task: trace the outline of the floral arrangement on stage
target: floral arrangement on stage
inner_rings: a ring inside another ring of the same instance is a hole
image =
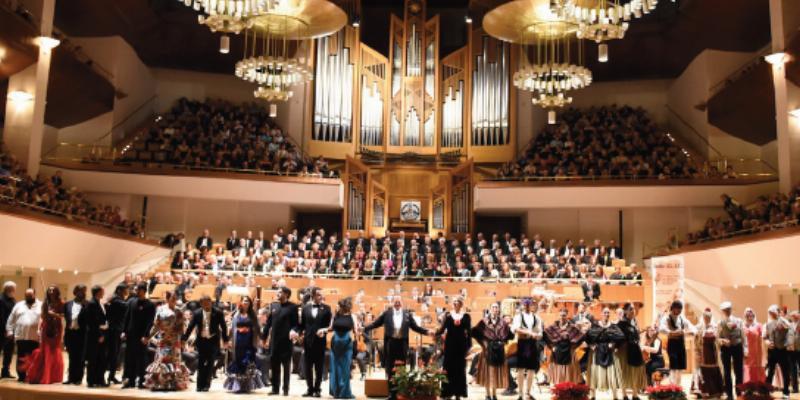
[[[428,366],[423,368],[410,369],[405,366],[396,366],[392,382],[397,392],[397,398],[400,400],[432,400],[437,398],[441,393],[441,384],[447,382],[447,377],[445,371]]]
[[[775,390],[773,386],[763,381],[750,381],[736,386],[740,399],[747,400],[768,400],[772,399],[771,392]]]
[[[580,384],[569,382],[564,382],[555,385],[551,392],[553,400],[588,400],[588,395],[590,390],[588,386],[584,384]]]
[[[687,398],[686,394],[681,386],[672,384],[674,385],[667,385],[651,386],[646,389],[646,391],[650,400],[686,400]]]

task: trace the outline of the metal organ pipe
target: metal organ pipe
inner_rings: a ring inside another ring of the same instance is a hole
[[[350,62],[350,49],[345,46],[345,31],[341,30],[337,34],[323,38],[317,39],[317,55],[316,72],[314,124],[313,136],[314,140],[340,142],[350,142],[352,132],[352,105],[354,66]],[[335,43],[335,52],[329,51]]]
[[[510,81],[508,70],[508,60],[509,54],[508,45],[502,42],[498,42],[497,55],[497,60],[493,62],[488,62],[488,55],[489,37],[484,37],[482,41],[482,53],[476,57],[475,69],[473,73],[473,88],[472,109],[473,115],[471,131],[472,145],[481,146],[508,145],[510,135],[508,122],[509,104],[508,96],[509,92],[508,86]]]

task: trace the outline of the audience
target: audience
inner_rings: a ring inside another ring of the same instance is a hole
[[[337,278],[418,279],[442,279],[465,278],[476,280],[549,279],[575,281],[589,276],[602,280],[631,280],[637,275],[632,271],[623,272],[619,266],[612,267],[613,260],[622,258],[622,252],[612,239],[606,246],[596,239],[590,247],[581,239],[576,246],[570,239],[559,245],[554,239],[545,245],[540,236],[513,238],[509,233],[486,237],[480,232],[474,238],[468,234],[464,240],[433,237],[416,233],[407,236],[403,231],[397,239],[373,236],[352,238],[347,234],[342,239],[335,233],[328,236],[322,228],[301,234],[295,230],[289,233],[280,229],[267,240],[261,231],[255,239],[238,238],[233,230],[229,239],[213,246],[191,246],[181,234],[173,235],[170,244],[174,246],[172,269],[215,272],[230,271],[249,276],[256,272],[276,275],[293,274],[313,275],[324,274]],[[195,243],[210,243],[211,233],[205,230]],[[254,237],[253,232],[247,232],[247,238]]]
[[[644,109],[613,105],[586,109],[571,108],[561,112],[558,123],[546,126],[540,134],[530,141],[519,159],[501,166],[497,172],[498,178],[510,179],[525,178],[536,178],[562,180],[584,177],[599,179],[735,178],[735,172],[729,167],[724,174],[706,163],[700,167],[677,146],[673,143],[673,139],[659,130],[657,125],[651,120]]]
[[[219,100],[196,101],[180,98],[168,113],[158,120],[143,136],[139,137],[121,157],[122,162],[150,162],[208,169],[230,169],[253,170],[283,174],[296,174],[321,177],[334,175],[324,158],[320,157],[314,159],[303,156],[300,151],[275,124],[264,107],[253,103],[238,105]]]
[[[703,229],[688,234],[683,244],[693,244],[735,236],[755,233],[778,229],[797,224],[800,219],[800,183],[788,194],[775,193],[770,196],[761,196],[752,204],[745,206],[726,194],[720,195],[727,218],[708,218]]]
[[[0,199],[4,203],[45,213],[64,217],[70,220],[108,227],[134,235],[141,235],[141,229],[138,222],[125,220],[122,217],[120,207],[107,205],[94,204],[87,199],[84,193],[78,191],[76,187],[66,187],[63,182],[61,171],[57,171],[49,178],[40,176],[35,179],[29,177],[25,169],[18,160],[5,149],[4,145],[0,142]]]

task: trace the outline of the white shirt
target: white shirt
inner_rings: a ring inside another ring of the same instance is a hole
[[[537,319],[533,313],[523,312],[514,316],[511,327],[511,332],[516,332],[519,328],[531,330],[533,334],[532,338],[536,339],[541,338],[543,331],[541,320],[537,320]]]
[[[206,339],[211,337],[210,330],[210,325],[211,313],[212,312],[203,310],[202,312],[203,314],[203,325],[202,329],[201,336]]]
[[[73,303],[71,310],[71,323],[69,329],[72,330],[77,330],[80,328],[78,322],[80,311],[81,311],[83,306],[82,304],[77,302],[73,302],[72,305]]]
[[[38,299],[29,307],[24,300],[17,303],[12,310],[6,325],[6,330],[7,334],[13,334],[16,340],[24,340],[39,341],[39,335],[38,330],[41,319],[41,314],[42,302]]]
[[[313,305],[312,306],[312,316],[313,318],[317,318],[318,313],[319,305],[315,304]]]
[[[393,325],[395,330],[398,331],[400,330],[402,326],[403,316],[403,310],[401,309],[399,310],[395,309],[393,313]]]

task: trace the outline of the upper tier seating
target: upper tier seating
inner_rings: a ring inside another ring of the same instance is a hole
[[[75,187],[68,187],[64,186],[60,170],[50,177],[39,176],[35,179],[29,177],[25,169],[14,155],[10,154],[0,142],[0,201],[5,204],[46,214],[63,217],[69,220],[107,228],[133,235],[138,235],[142,233],[139,222],[135,221],[123,220],[119,206],[96,204],[91,202]]]
[[[294,175],[324,177],[334,176],[335,172],[329,169],[327,161],[321,157],[312,159],[304,156],[269,116],[267,110],[262,106],[252,103],[237,105],[221,100],[209,100],[202,102],[180,98],[174,107],[122,152],[120,161],[125,163],[140,162],[147,166],[155,164],[169,164],[209,170],[236,170],[283,175]]]
[[[788,194],[776,193],[769,196],[760,196],[754,203],[744,206],[726,194],[720,196],[728,219],[718,218],[709,218],[706,222],[704,228],[698,231],[689,233],[683,242],[678,245],[676,238],[670,237],[670,247],[681,245],[702,243],[720,239],[769,231],[797,225],[800,218],[800,183]]]
[[[596,108],[582,109],[571,108],[561,112],[556,124],[546,126],[541,133],[529,142],[519,159],[504,165],[497,171],[497,177],[503,179],[563,180],[570,179],[608,179],[735,178],[736,174],[730,166],[724,173],[707,164],[699,165],[680,147],[674,144],[673,139],[660,131],[644,109],[613,105]]]

